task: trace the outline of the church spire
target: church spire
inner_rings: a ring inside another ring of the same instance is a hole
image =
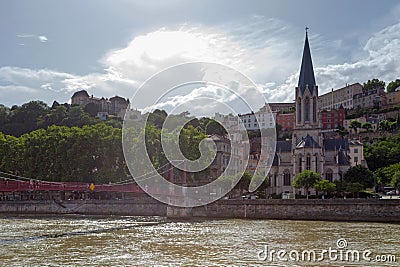
[[[306,34],[302,60],[300,73],[298,85],[301,89],[303,95],[307,87],[307,84],[311,94],[313,94],[314,85],[316,85],[312,62],[311,55],[308,38],[308,27],[306,27]]]

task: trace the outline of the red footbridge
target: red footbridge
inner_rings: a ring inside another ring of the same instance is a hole
[[[29,191],[82,191],[105,192],[124,192],[141,193],[145,193],[138,185],[134,184],[99,184],[76,182],[56,182],[34,181],[16,181],[2,180],[0,183],[0,192],[6,192]]]

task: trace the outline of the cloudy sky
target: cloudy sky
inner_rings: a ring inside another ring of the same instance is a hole
[[[275,1],[203,0],[175,0],[163,1],[151,0],[131,1],[125,0],[113,1],[97,0],[81,1],[77,0],[59,1],[46,0],[28,1],[9,1],[0,1],[0,33],[1,37],[0,62],[0,103],[10,106],[38,99],[50,104],[55,100],[66,103],[75,91],[83,89],[96,96],[112,97],[116,95],[131,98],[137,88],[152,75],[165,68],[180,63],[195,61],[208,61],[228,65],[245,74],[261,87],[269,102],[292,101],[297,80],[304,40],[304,28],[308,25],[313,61],[321,94],[333,88],[343,87],[347,83],[363,82],[372,78],[379,78],[388,82],[400,77],[400,1],[348,0],[323,1],[315,0],[292,1],[286,0]]]

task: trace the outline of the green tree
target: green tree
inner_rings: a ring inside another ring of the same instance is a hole
[[[364,189],[364,185],[360,183],[356,182],[348,182],[350,183],[346,183],[345,191],[353,194],[353,198],[354,198],[356,193],[357,193],[357,197],[359,197],[359,192],[363,190]]]
[[[362,124],[358,121],[355,120],[351,121],[351,122],[349,126],[349,128],[353,129],[355,133],[357,133],[357,129],[362,127],[361,126]]]
[[[336,187],[335,183],[330,182],[327,180],[317,180],[314,185],[314,189],[318,192],[320,192],[329,193],[334,191]]]
[[[240,189],[240,195],[242,196],[244,192],[244,190],[247,190],[251,181],[252,177],[252,175],[250,173],[246,172],[244,172],[240,179],[238,183],[236,184],[235,189]]]
[[[362,124],[361,127],[362,128],[366,130],[367,132],[371,132],[372,128],[372,124],[370,122],[366,122]]]
[[[99,106],[94,103],[89,103],[85,105],[84,110],[87,113],[91,116],[93,117],[97,116],[97,114],[99,111]]]
[[[389,131],[390,129],[390,122],[387,120],[382,120],[384,121],[380,121],[378,125],[378,130],[382,132]]]
[[[375,173],[377,178],[377,182],[382,185],[388,185],[397,172],[400,172],[400,163],[396,163],[385,167],[383,167],[376,170]]]
[[[369,90],[385,88],[385,82],[378,79],[371,79],[373,80],[368,80],[367,82],[363,84],[363,90],[367,91]]]
[[[344,181],[347,183],[358,183],[362,185],[364,189],[366,188],[370,188],[374,186],[374,178],[373,174],[370,170],[365,167],[361,165],[355,165],[357,166],[350,167],[344,176]]]
[[[3,125],[7,123],[9,118],[10,110],[9,108],[1,104],[0,105],[0,130],[1,132]]]
[[[206,129],[207,125],[211,120],[212,122],[212,119],[207,117],[203,117],[197,122],[199,122],[199,126],[198,124],[197,128],[204,133],[206,133]]]
[[[339,134],[342,138],[349,134],[348,130],[344,127],[340,125],[339,125],[337,129],[334,131]]]
[[[228,189],[231,189],[236,178],[235,176],[229,175],[224,175],[219,177],[218,177],[217,181],[219,186],[226,190],[229,190],[228,195],[227,193],[228,198],[231,198],[231,195],[232,191]]]
[[[307,196],[308,199],[308,192],[310,188],[313,188],[316,182],[322,179],[320,174],[316,172],[309,170],[305,170],[295,175],[297,176],[294,177],[293,186],[296,188],[301,188],[305,189]]]
[[[254,173],[249,186],[249,191],[254,191],[255,189],[257,193],[260,198],[265,198],[266,194],[266,190],[270,185],[270,176],[266,175],[264,170],[258,170],[258,171]],[[259,185],[257,189],[256,186],[256,185]]]
[[[226,133],[226,131],[222,125],[218,122],[214,120],[210,120],[206,126],[206,133],[209,134],[225,135]]]
[[[151,113],[149,114],[148,119],[148,123],[149,123],[160,129],[161,129],[165,120],[168,115],[166,111],[157,109]]]
[[[396,79],[395,81],[390,82],[387,86],[386,91],[388,92],[392,92],[400,86],[400,79]]]
[[[391,185],[394,186],[392,187],[398,190],[400,190],[400,172],[396,172],[391,181]]]
[[[392,137],[386,139],[375,143],[371,145],[366,144],[364,148],[364,156],[367,162],[368,167],[373,171],[375,171],[380,168],[388,166],[400,162],[400,135],[397,136],[392,138]]]
[[[81,127],[85,125],[91,125],[96,123],[96,119],[90,117],[88,113],[84,112],[84,108],[81,106],[74,106],[72,107],[71,107],[66,118],[63,120],[62,124],[71,127],[76,126]]]
[[[38,122],[40,118],[46,114],[49,108],[45,102],[39,101],[31,101],[20,106],[13,106],[10,111],[9,121],[9,125],[6,127],[5,132],[15,136],[19,136],[25,133],[38,129]]]
[[[41,128],[45,128],[52,125],[63,125],[64,122],[67,118],[67,110],[65,106],[59,105],[54,105],[53,103],[54,108],[51,109],[47,114],[43,116],[38,119],[38,126]]]

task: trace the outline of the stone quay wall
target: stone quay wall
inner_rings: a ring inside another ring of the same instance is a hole
[[[220,200],[205,206],[192,208],[179,208],[166,205],[146,196],[133,199],[117,200],[82,200],[58,201],[8,201],[0,202],[0,213],[15,214],[76,214],[99,215],[120,215],[143,216],[160,216],[185,219],[201,217],[206,218],[237,218],[260,219],[305,220],[350,221],[395,222],[400,222],[400,199],[394,199],[317,199],[313,200],[299,199],[235,200]]]

